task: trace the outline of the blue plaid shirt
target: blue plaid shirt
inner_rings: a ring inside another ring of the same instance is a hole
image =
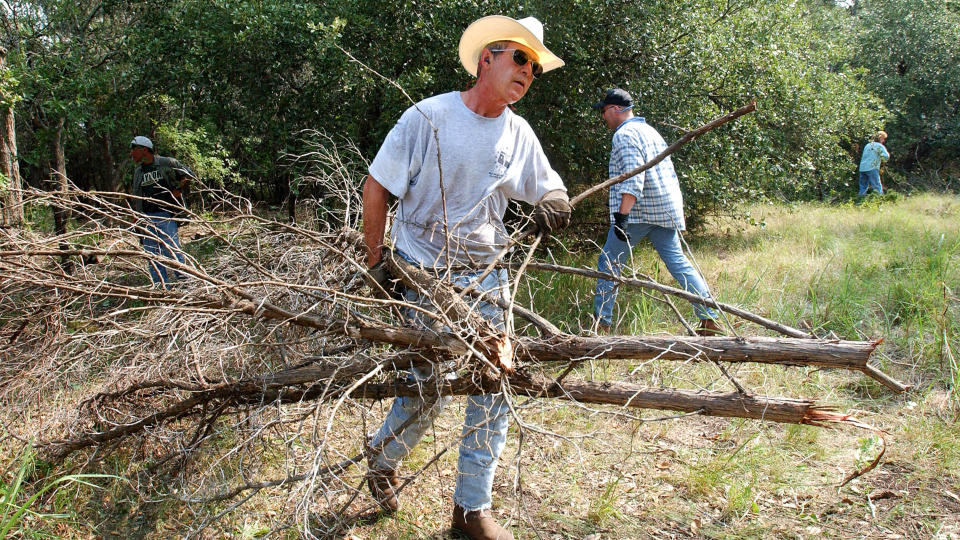
[[[629,214],[628,223],[647,223],[678,230],[684,230],[683,200],[678,181],[671,159],[667,157],[654,167],[625,181],[610,187],[609,200],[611,223],[613,219],[612,213],[619,211],[622,194],[627,193],[634,195],[637,200]],[[646,123],[643,117],[634,117],[620,124],[614,133],[608,171],[611,178],[638,168],[667,148],[667,144],[657,131]]]

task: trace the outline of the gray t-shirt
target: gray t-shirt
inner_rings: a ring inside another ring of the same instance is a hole
[[[393,223],[392,235],[394,246],[424,266],[435,267],[445,266],[444,204],[449,235],[450,262],[465,264],[489,263],[504,244],[508,235],[502,220],[509,198],[534,204],[548,191],[565,188],[559,176],[551,167],[538,140],[527,122],[508,109],[496,118],[487,118],[473,112],[463,102],[459,92],[451,92],[429,98],[408,109],[389,133],[369,169],[369,175],[399,199],[399,207]],[[442,176],[438,163],[438,138]],[[435,139],[431,121],[438,131]]]

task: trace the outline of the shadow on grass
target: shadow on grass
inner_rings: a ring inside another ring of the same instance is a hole
[[[356,538],[354,532],[357,527],[367,527],[379,525],[386,531],[390,531],[389,538],[427,538],[449,540],[460,540],[468,537],[448,526],[431,534],[412,524],[401,523],[391,524],[395,520],[401,522],[408,521],[403,512],[396,514],[391,514],[375,510],[360,514],[345,516],[331,513],[314,516],[310,525],[310,532],[318,537],[328,539],[339,539]]]
[[[356,527],[372,526],[382,521],[389,521],[393,516],[380,511],[371,511],[365,513],[352,516],[344,516],[330,513],[321,515],[317,515],[312,518],[310,525],[311,533],[322,538],[347,538],[353,535],[349,532]]]
[[[91,528],[98,538],[111,539],[140,539],[175,534],[181,537],[186,531],[174,531],[168,527],[158,530],[158,526],[166,520],[170,504],[164,501],[158,502],[145,501],[129,484],[124,482],[117,485],[115,489],[99,491],[87,501],[81,513],[96,518],[96,524]]]

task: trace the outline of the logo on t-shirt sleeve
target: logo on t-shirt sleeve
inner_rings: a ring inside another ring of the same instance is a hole
[[[511,164],[511,154],[505,150],[497,150],[495,162],[493,167],[488,174],[491,178],[500,179],[504,177]]]

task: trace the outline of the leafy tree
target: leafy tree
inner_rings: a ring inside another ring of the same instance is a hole
[[[47,175],[58,153],[63,153],[65,163],[79,162],[66,172],[66,176],[83,187],[111,190],[116,187],[119,173],[115,163],[114,132],[129,129],[129,105],[123,102],[125,84],[129,82],[123,72],[125,29],[134,21],[128,13],[110,13],[102,2],[91,0],[40,0],[8,2],[6,42],[11,52],[11,67],[20,79],[24,105],[18,119],[18,134],[22,141],[20,158],[28,167],[32,184],[39,185]]]
[[[853,63],[866,69],[863,80],[889,107],[891,114],[888,144],[895,159],[909,169],[924,159],[939,164],[956,157],[960,149],[960,6],[956,1],[904,0],[893,2],[862,0],[856,13],[859,20],[859,47]]]
[[[590,107],[608,86],[623,86],[637,97],[637,110],[670,139],[756,97],[760,111],[699,140],[675,157],[692,220],[733,209],[740,201],[762,197],[804,198],[844,190],[854,173],[853,145],[882,122],[883,108],[848,61],[854,51],[844,10],[824,1],[662,0],[640,3],[623,0],[535,1],[522,5],[500,1],[345,0],[333,3],[259,2],[248,0],[146,0],[106,3],[35,0],[16,3],[26,7],[18,25],[19,76],[25,76],[25,102],[33,124],[24,122],[32,163],[49,147],[42,140],[59,113],[64,119],[71,178],[83,178],[107,157],[122,164],[129,136],[139,133],[155,136],[161,149],[205,170],[216,181],[258,199],[279,202],[297,194],[296,170],[282,166],[282,156],[304,149],[303,130],[312,129],[354,140],[363,155],[371,157],[410,99],[387,79],[397,82],[413,100],[469,86],[470,78],[459,66],[457,47],[461,32],[472,21],[488,13],[539,17],[546,26],[547,42],[568,64],[538,81],[516,108],[532,124],[554,165],[575,190],[605,178],[609,136]],[[598,198],[583,216],[604,222],[604,202]]]
[[[756,113],[699,140],[674,158],[684,190],[688,216],[694,224],[707,215],[728,211],[742,201],[771,196],[790,198],[821,196],[843,189],[853,174],[853,161],[845,149],[865,128],[877,122],[883,107],[847,69],[838,67],[851,50],[833,39],[829,31],[835,8],[818,3],[779,1],[761,3],[704,1],[618,2],[582,2],[562,7],[561,48],[566,43],[590,43],[590,47],[575,47],[563,52],[570,65],[537,89],[537,95],[552,94],[550,107],[532,106],[532,115],[550,127],[548,147],[564,149],[564,156],[588,156],[569,168],[596,177],[604,174],[609,138],[587,104],[600,97],[603,87],[623,86],[636,97],[635,113],[646,117],[669,141],[679,138],[683,132],[757,98],[759,109]],[[558,122],[570,125],[561,135],[555,132]]]
[[[151,24],[134,27],[132,32],[140,46],[135,53],[134,65],[143,66],[138,93],[140,102],[170,105],[152,108],[151,122],[154,128],[161,125],[169,141],[192,139],[195,149],[225,149],[229,157],[224,156],[221,167],[234,164],[251,183],[243,183],[237,175],[220,175],[220,179],[256,198],[284,197],[287,179],[278,166],[278,160],[299,131],[308,126],[316,105],[310,97],[317,80],[311,61],[328,45],[327,28],[318,22],[320,5],[285,2],[213,1],[185,0],[165,3],[166,9],[153,12]],[[140,4],[139,9],[148,9],[153,3]],[[184,131],[180,136],[173,135],[176,130]]]

